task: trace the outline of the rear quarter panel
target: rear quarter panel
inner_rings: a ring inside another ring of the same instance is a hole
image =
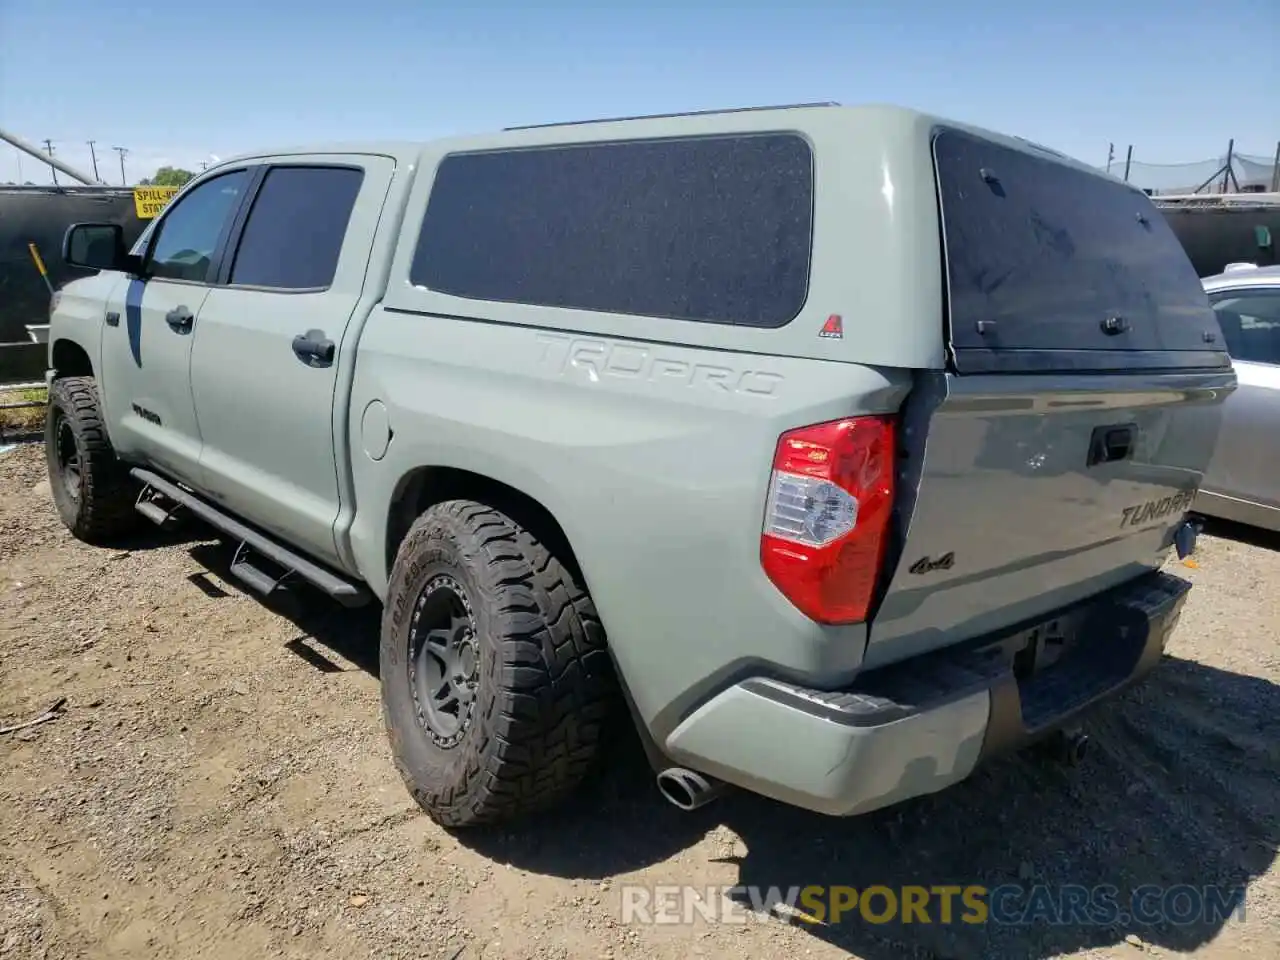
[[[865,646],[865,626],[823,628],[804,617],[769,583],[759,564],[759,538],[772,457],[778,436],[792,427],[850,415],[895,411],[909,391],[909,369],[942,365],[940,258],[930,157],[917,148],[929,125],[912,113],[875,108],[857,111],[819,109],[613,123],[504,133],[430,145],[421,153],[381,304],[361,331],[348,415],[356,506],[349,538],[354,563],[377,593],[386,594],[388,509],[404,476],[421,467],[441,466],[472,471],[519,489],[544,505],[564,528],[609,633],[611,647],[643,720],[660,737],[699,696],[749,673],[777,675],[808,683],[843,684],[855,674]],[[768,329],[462,299],[411,284],[410,265],[438,165],[450,152],[609,140],[787,130],[805,136],[813,150],[816,197],[812,269],[806,300],[798,316],[781,329]],[[375,401],[385,405],[393,440],[380,460],[372,460],[361,441],[365,410]],[[843,340],[817,336],[831,314],[844,317]],[[884,146],[876,151],[847,149],[850,143],[869,136]]]
[[[510,485],[539,501],[558,519],[570,541],[610,637],[610,646],[646,722],[673,717],[697,693],[769,661],[768,672],[800,679],[852,677],[862,657],[864,627],[824,628],[806,619],[766,580],[759,563],[759,539],[772,456],[778,435],[793,425],[897,408],[908,390],[905,376],[845,364],[712,351],[381,310],[374,312],[362,336],[350,409],[358,508],[350,539],[358,562],[376,592],[385,595],[387,509],[403,477],[421,466],[442,466],[472,471]],[[382,460],[372,460],[360,443],[363,412],[374,400],[386,405],[393,438]]]

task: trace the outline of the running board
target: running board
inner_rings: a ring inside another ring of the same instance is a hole
[[[154,491],[149,487],[144,487],[140,493],[135,506],[136,510],[164,530],[170,530],[177,526],[180,512],[182,508],[178,503],[166,509],[156,498]]]
[[[372,596],[366,587],[339,576],[216,508],[194,494],[146,469],[133,468],[131,474],[145,485],[136,507],[138,511],[163,527],[171,523],[179,506],[239,542],[230,572],[257,593],[267,595],[283,585],[294,574],[346,607],[359,607],[369,602]],[[259,555],[285,571],[279,576],[273,576],[251,562],[251,554]],[[177,505],[167,510],[155,502],[154,494],[159,494]]]

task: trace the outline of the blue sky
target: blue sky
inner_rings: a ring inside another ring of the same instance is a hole
[[[1231,136],[1240,150],[1270,157],[1280,136],[1280,28],[1275,0],[1080,0],[1068,4],[1005,0],[718,2],[554,2],[327,0],[206,0],[194,3],[105,0],[0,0],[0,125],[32,141],[52,138],[59,157],[88,168],[88,139],[96,139],[103,177],[120,182],[115,145],[127,146],[130,183],[166,162],[196,168],[201,160],[274,145],[369,138],[421,138],[553,120],[821,100],[901,103],[1028,137],[1094,163],[1105,163],[1108,141],[1148,162],[1194,161],[1222,154]],[[0,143],[0,182],[18,179],[16,152]],[[22,178],[47,183],[48,168],[23,158]]]

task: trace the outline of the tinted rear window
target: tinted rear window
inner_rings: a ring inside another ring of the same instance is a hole
[[[806,297],[810,260],[813,199],[812,159],[807,141],[794,134],[755,135],[596,144],[452,155],[444,159],[437,172],[410,273],[411,282],[440,292],[473,299],[764,327],[782,326],[798,314]]]
[[[1205,351],[1205,331],[1216,333],[1216,325],[1197,275],[1164,217],[1146,197],[1110,179],[954,131],[943,131],[936,136],[934,148],[942,211],[947,270],[952,344],[959,350]]]
[[[231,272],[230,283],[286,289],[318,289],[328,287],[333,281],[347,228],[364,176],[361,169],[334,167],[302,166],[294,167],[273,167],[266,175],[249,214]]]

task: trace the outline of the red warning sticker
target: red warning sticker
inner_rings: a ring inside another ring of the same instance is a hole
[[[834,314],[828,317],[820,331],[819,335],[821,338],[838,339],[842,339],[843,335],[843,329],[842,316]]]

